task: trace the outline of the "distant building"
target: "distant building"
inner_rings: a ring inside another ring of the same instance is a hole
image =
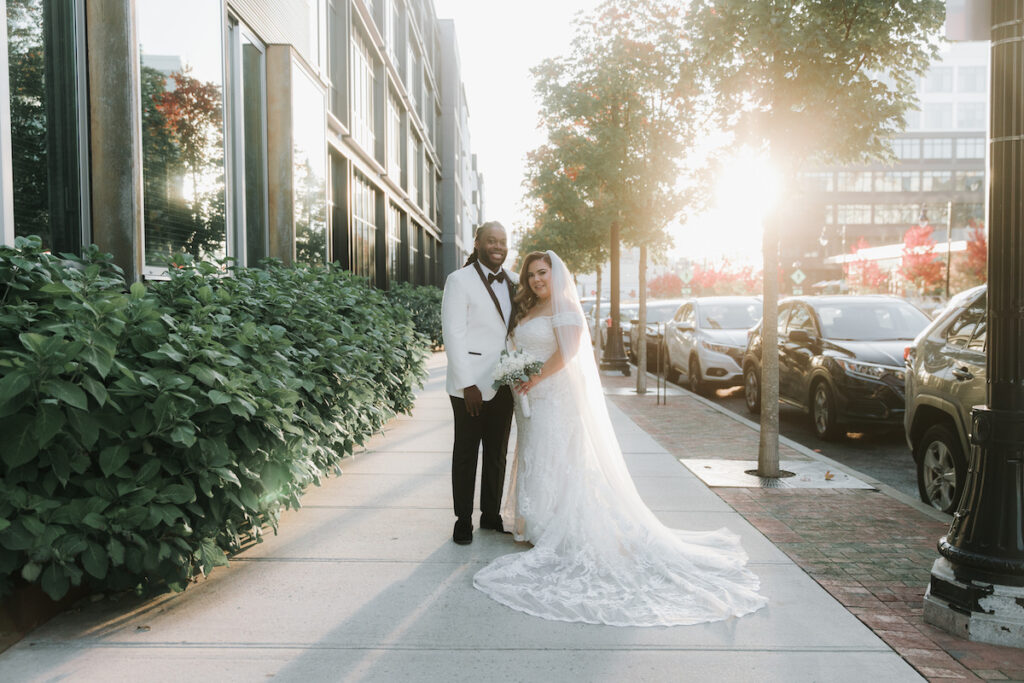
[[[952,207],[952,239],[963,240],[970,225],[984,220],[989,46],[986,42],[952,43],[918,83],[920,110],[909,113],[907,130],[892,142],[898,162],[891,166],[876,164],[857,166],[817,166],[801,174],[803,193],[793,201],[790,227],[783,233],[781,251],[783,271],[790,273],[799,267],[808,277],[809,283],[837,278],[841,272],[836,257],[849,252],[862,238],[873,247],[901,243],[906,229],[924,220],[936,228],[936,241],[944,241],[950,203]]]
[[[77,251],[91,242],[112,253],[130,278],[163,278],[168,256],[185,251],[202,258],[229,258],[249,266],[268,256],[287,262],[338,263],[381,287],[400,281],[439,285],[443,282],[442,243],[447,242],[445,211],[476,221],[483,211],[472,195],[481,182],[469,173],[466,196],[449,208],[440,208],[442,101],[442,54],[456,54],[453,31],[443,32],[431,0],[66,0],[0,0],[7,22],[0,43],[0,242],[11,243],[17,235],[39,234],[54,251]],[[463,122],[465,168],[469,168],[468,115]],[[462,92],[457,73],[447,85]]]

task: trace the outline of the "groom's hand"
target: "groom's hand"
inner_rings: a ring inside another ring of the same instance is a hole
[[[482,405],[482,395],[480,390],[476,385],[472,385],[464,389],[464,398],[466,409],[470,416],[479,416]]]

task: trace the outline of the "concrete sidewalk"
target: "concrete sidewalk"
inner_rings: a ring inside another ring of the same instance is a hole
[[[449,403],[444,391],[443,355],[433,357],[429,382],[419,394],[413,416],[397,418],[333,479],[304,496],[302,509],[283,515],[279,535],[241,554],[187,591],[142,602],[100,601],[57,617],[0,656],[0,681],[218,680],[513,681],[687,680],[702,681],[920,681],[914,669],[744,518],[610,401],[615,427],[639,491],[653,511],[669,526],[692,529],[727,527],[740,534],[770,606],[741,619],[687,627],[621,628],[545,621],[503,607],[472,588],[472,574],[496,556],[522,549],[509,536],[477,531],[472,545],[460,548],[451,542],[450,454],[453,435]]]

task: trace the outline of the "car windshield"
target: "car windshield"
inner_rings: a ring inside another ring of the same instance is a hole
[[[648,305],[646,319],[647,323],[657,323],[664,322],[670,319],[679,307],[678,303],[670,304],[652,304]],[[637,311],[635,316],[639,316],[639,311]]]
[[[875,341],[912,339],[931,322],[926,315],[910,304],[900,301],[877,300],[879,301],[855,301],[832,303],[816,303],[815,309],[822,323],[824,338],[853,341]]]
[[[753,326],[761,317],[762,313],[760,302],[723,302],[709,303],[705,302],[700,304],[699,312],[701,327],[713,329],[747,329]]]

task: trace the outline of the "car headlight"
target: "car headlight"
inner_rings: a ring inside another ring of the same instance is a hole
[[[891,375],[902,383],[905,379],[905,373],[904,369],[895,367],[855,361],[844,359],[836,359],[838,364],[849,374],[868,378],[878,380],[887,375]]]
[[[734,347],[722,344],[715,343],[702,339],[701,342],[702,347],[709,351],[724,354],[728,354],[737,350],[737,347]]]

